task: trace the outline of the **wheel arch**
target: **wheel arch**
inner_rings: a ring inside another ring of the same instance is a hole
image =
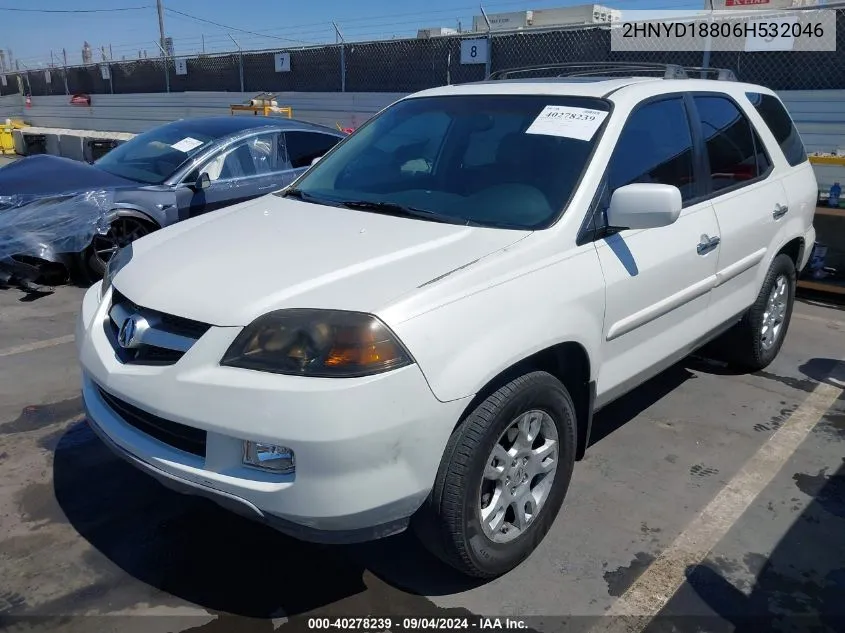
[[[111,210],[115,217],[129,217],[138,219],[149,223],[154,230],[161,228],[162,224],[149,213],[140,207],[131,206],[119,204],[115,204]]]
[[[805,241],[803,237],[797,237],[784,244],[778,251],[776,256],[780,254],[787,254],[793,261],[795,263],[796,271],[800,273],[800,268],[804,255],[806,247]]]
[[[481,402],[501,387],[517,377],[533,371],[546,371],[562,382],[569,392],[575,405],[577,418],[577,435],[576,460],[582,460],[589,442],[595,395],[595,384],[591,379],[591,361],[585,346],[573,340],[559,343],[538,351],[520,360],[503,370],[486,383],[476,394],[465,408],[457,422],[455,428],[463,422]]]

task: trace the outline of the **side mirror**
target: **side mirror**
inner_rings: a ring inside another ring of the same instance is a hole
[[[195,191],[200,191],[205,189],[209,187],[211,183],[210,177],[206,172],[202,172],[195,182],[191,183],[183,183],[183,186],[186,186]]]
[[[664,184],[636,183],[619,188],[613,192],[607,214],[607,222],[610,227],[622,229],[640,229],[657,228],[673,224],[678,218],[682,209],[682,198],[680,190],[674,186]]]
[[[321,160],[322,156],[318,156],[313,159],[311,163],[312,167],[314,165]]]

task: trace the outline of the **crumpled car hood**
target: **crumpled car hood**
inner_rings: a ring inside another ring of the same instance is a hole
[[[105,233],[108,229],[113,198],[113,193],[109,191],[89,191],[80,193],[60,194],[49,196],[15,195],[0,195],[0,262],[14,256],[26,256],[52,261],[58,254],[80,252],[89,245],[95,235]]]
[[[0,196],[27,195],[49,195],[61,193],[112,189],[139,185],[138,183],[113,175],[89,164],[66,158],[48,155],[34,155],[14,162],[0,169]]]
[[[444,274],[504,248],[526,236],[526,232],[444,224],[319,205],[268,195],[260,199],[162,229],[133,243],[133,258],[114,276],[114,286],[134,303],[148,308],[219,326],[244,326],[268,311],[291,307],[323,308],[375,312],[391,301]]]

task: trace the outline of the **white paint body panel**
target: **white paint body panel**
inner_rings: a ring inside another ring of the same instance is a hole
[[[558,343],[576,343],[587,353],[599,405],[606,404],[669,360],[694,349],[708,333],[751,304],[776,251],[796,237],[808,241],[801,264],[806,263],[811,249],[815,182],[810,165],[788,168],[771,134],[762,134],[777,164],[771,178],[723,199],[719,197],[687,207],[674,225],[653,229],[622,232],[596,242],[577,243],[579,232],[629,112],[642,101],[659,94],[683,91],[723,91],[733,96],[757,123],[743,94],[748,90],[771,92],[753,85],[693,80],[624,80],[590,83],[542,82],[495,82],[426,91],[423,95],[474,93],[602,95],[612,92],[613,114],[565,214],[550,228],[532,233],[437,224],[311,204],[271,196],[174,225],[135,242],[133,259],[113,279],[120,292],[142,306],[214,326],[175,365],[160,367],[119,364],[102,328],[109,294],[100,302],[98,286],[87,292],[77,331],[86,403],[97,427],[122,449],[179,479],[239,498],[266,512],[330,531],[374,525],[414,510],[431,488],[448,438],[469,402],[492,379],[522,359]],[[243,327],[269,311],[292,307],[355,310],[376,314],[393,330],[417,362],[409,367],[364,379],[310,379],[219,367],[220,358]],[[155,415],[209,431],[206,460],[171,449],[126,425],[97,395],[95,384]],[[240,467],[239,447],[245,438],[291,446],[298,456],[295,480],[257,475]],[[791,212],[778,223],[770,215],[772,205],[786,196]],[[704,254],[696,252],[702,236],[720,237],[722,246]]]

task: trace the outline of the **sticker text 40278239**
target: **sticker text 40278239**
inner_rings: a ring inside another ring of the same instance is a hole
[[[550,105],[545,107],[526,131],[527,134],[549,135],[586,141],[590,141],[609,113],[605,111],[575,107]]]

